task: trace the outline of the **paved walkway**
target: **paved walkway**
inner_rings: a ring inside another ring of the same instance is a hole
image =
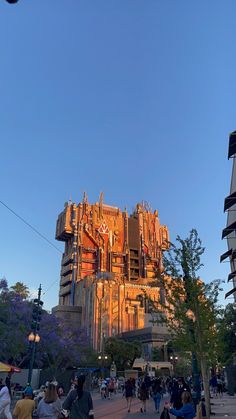
[[[212,414],[211,418],[220,419],[227,419],[228,416],[229,418],[230,419],[236,419],[236,395],[234,396],[230,396],[224,393],[223,397],[213,398],[211,400],[211,409],[214,414],[215,412],[215,415]]]
[[[95,414],[95,419],[135,419],[145,417],[152,419],[156,419],[160,417],[160,414],[157,414],[154,409],[154,404],[153,399],[147,400],[147,413],[140,413],[141,404],[140,400],[136,398],[133,398],[131,406],[131,410],[128,414],[126,399],[120,394],[114,395],[111,400],[106,399],[102,401],[99,395],[93,393],[93,397]],[[161,412],[163,408],[163,402],[162,400],[160,411]]]
[[[147,401],[147,412],[143,414],[140,412],[141,402],[136,398],[132,399],[131,411],[129,414],[127,410],[126,399],[120,393],[116,395],[115,394],[111,400],[106,399],[102,400],[99,393],[94,391],[92,395],[94,403],[95,419],[139,419],[143,418],[154,419],[160,419],[160,415],[154,411],[154,403],[152,399]],[[211,409],[214,414],[212,414],[211,419],[236,419],[236,396],[231,396],[224,394],[222,398],[211,398]],[[167,398],[161,401],[160,413],[163,408],[163,402],[169,398]],[[170,415],[171,419],[175,419],[175,416]],[[2,415],[0,419],[4,419]]]
[[[95,410],[95,419],[140,419],[143,417],[150,419],[159,419],[161,415],[154,411],[154,403],[152,399],[147,401],[147,411],[145,415],[140,412],[141,402],[136,398],[133,399],[130,413],[127,412],[126,399],[120,394],[114,396],[111,400],[106,399],[101,401],[100,395],[96,393],[93,393],[94,406]],[[236,419],[236,396],[230,396],[226,394],[221,398],[211,398],[211,408],[213,413],[210,419],[227,419],[227,417],[230,419]],[[161,412],[163,408],[163,402],[162,400],[160,411]],[[175,419],[174,415],[170,415],[171,419]]]

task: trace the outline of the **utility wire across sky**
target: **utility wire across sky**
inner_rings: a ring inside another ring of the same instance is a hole
[[[22,217],[18,214],[6,204],[2,201],[0,199],[0,204],[1,204],[21,221],[26,225],[40,237],[61,254],[63,253],[57,246],[41,233],[34,227]],[[48,290],[52,287],[57,280],[55,280],[48,288],[43,294],[44,295],[46,294]]]
[[[0,199],[0,203],[12,213],[18,218],[31,229],[44,240],[53,247],[59,252],[62,254],[63,252],[56,246],[46,237],[42,234],[34,227],[29,223],[22,217],[13,210],[6,204],[2,201]]]

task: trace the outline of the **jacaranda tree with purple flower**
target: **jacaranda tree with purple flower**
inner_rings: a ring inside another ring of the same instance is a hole
[[[77,366],[84,364],[86,356],[89,352],[89,342],[83,329],[69,324],[58,319],[55,315],[43,310],[39,333],[41,339],[37,345],[37,349],[35,361],[35,367],[44,368],[49,368],[54,371],[55,377],[57,372],[72,366]],[[0,286],[0,360],[15,364],[16,365],[27,368],[29,363],[29,355],[28,336],[31,330],[32,308],[32,302],[25,298],[25,295],[16,291],[20,288],[13,286],[9,289],[6,279],[0,279]]]

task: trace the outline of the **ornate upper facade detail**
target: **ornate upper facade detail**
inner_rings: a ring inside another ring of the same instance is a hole
[[[169,235],[167,227],[160,224],[157,210],[153,211],[147,202],[138,203],[133,213],[129,216],[126,210],[122,211],[117,207],[104,204],[102,193],[98,202],[94,204],[89,204],[87,195],[85,193],[82,202],[77,205],[71,202],[65,204],[64,210],[59,216],[57,222],[56,239],[65,242],[65,250],[63,254],[62,261],[59,300],[59,306],[81,306],[81,323],[87,330],[95,349],[101,348],[102,342],[102,334],[109,336],[150,326],[151,317],[147,298],[158,301],[160,297],[159,275],[162,271],[162,255],[169,245]]]

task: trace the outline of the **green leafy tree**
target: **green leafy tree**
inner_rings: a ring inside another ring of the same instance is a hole
[[[174,373],[175,375],[183,377],[190,376],[192,371],[191,359],[191,355],[190,352],[184,352],[182,353],[178,353],[178,360],[176,361],[174,361]]]
[[[153,348],[152,353],[152,360],[156,362],[164,361],[164,357],[163,350],[160,348]]]
[[[131,368],[135,359],[141,357],[142,351],[141,344],[138,342],[130,342],[118,338],[112,337],[106,340],[104,349],[106,354],[110,356],[111,360],[114,361],[118,369],[119,370],[123,370],[127,368]]]
[[[173,339],[174,345],[187,352],[191,351],[197,357],[201,370],[205,394],[207,415],[208,419],[210,414],[209,384],[208,375],[208,371],[209,365],[216,363],[218,354],[218,337],[216,328],[217,316],[219,311],[217,305],[218,296],[220,289],[219,281],[214,281],[209,284],[205,284],[199,277],[197,273],[201,267],[201,257],[204,251],[197,232],[194,228],[186,239],[182,239],[177,235],[176,244],[170,244],[170,249],[164,257],[164,271],[161,277],[161,283],[165,293],[165,302],[161,305],[167,316],[161,320],[166,322]]]
[[[30,294],[29,289],[24,283],[20,282],[16,282],[16,284],[10,287],[10,291],[11,290],[16,294],[20,296],[24,300],[29,298]]]
[[[220,362],[224,365],[228,365],[233,364],[236,353],[236,303],[231,303],[226,306],[224,310],[222,310],[222,314],[220,318],[218,327],[219,331],[221,347],[220,358]]]

